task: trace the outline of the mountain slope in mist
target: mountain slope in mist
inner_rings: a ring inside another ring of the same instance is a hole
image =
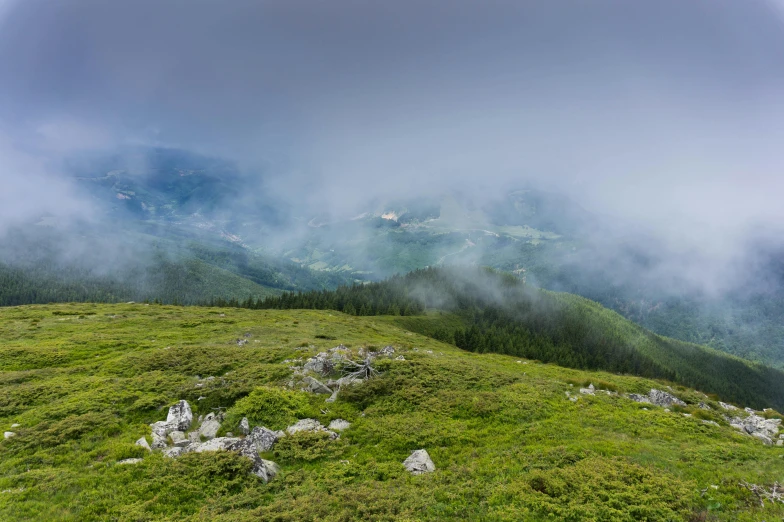
[[[68,162],[66,166],[102,223],[110,225],[119,240],[129,239],[128,232],[138,230],[176,242],[232,244],[237,255],[264,255],[267,264],[293,264],[272,272],[290,272],[295,264],[326,288],[355,279],[377,279],[429,266],[468,264],[488,266],[512,272],[531,284],[588,297],[661,334],[709,346],[753,360],[784,368],[784,275],[777,236],[751,236],[734,251],[726,254],[739,259],[732,264],[715,259],[696,245],[686,250],[674,248],[648,230],[605,216],[594,215],[561,194],[534,189],[431,190],[343,205],[324,200],[313,187],[302,185],[295,196],[278,194],[264,175],[245,173],[231,162],[179,150],[138,148],[115,154],[83,155]],[[258,284],[284,290],[313,288],[312,283],[270,284],[276,277],[256,277],[232,263],[216,265]],[[201,297],[230,297],[227,291]],[[194,301],[195,295],[177,297],[182,302]],[[725,270],[717,272],[711,265],[718,263]],[[159,297],[173,303],[173,294]]]

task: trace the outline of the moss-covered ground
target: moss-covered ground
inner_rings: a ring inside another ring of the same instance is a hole
[[[327,311],[263,311],[133,304],[117,305],[64,304],[0,309],[0,427],[17,435],[0,442],[0,520],[291,520],[780,520],[784,514],[784,505],[760,507],[758,498],[738,484],[742,481],[769,485],[784,480],[784,447],[767,446],[728,427],[717,404],[697,391],[673,387],[690,406],[670,411],[625,399],[622,394],[666,387],[667,383],[606,373],[577,371],[501,355],[469,353],[398,327],[393,317],[355,317]],[[166,406],[186,398],[199,415],[225,407],[228,424],[243,414],[277,429],[293,418],[313,417],[325,424],[338,417],[353,423],[337,442],[313,436],[291,437],[263,457],[278,461],[282,473],[267,485],[248,472],[251,462],[229,453],[188,454],[173,461],[134,445],[135,440],[150,433],[149,423],[166,418]],[[288,359],[309,356],[341,343],[354,348],[391,345],[407,360],[379,360],[381,376],[342,392],[337,402],[326,404],[323,396],[281,391],[290,374]],[[412,450],[426,448],[438,469],[436,473],[411,477],[400,464]],[[591,381],[598,388],[622,392],[568,399]],[[142,463],[118,465],[119,460],[142,456]],[[713,406],[713,412],[696,408],[700,400]]]

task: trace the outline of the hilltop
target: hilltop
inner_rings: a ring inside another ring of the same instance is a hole
[[[509,355],[472,353],[398,327],[401,316],[354,317],[335,311],[254,310],[146,305],[64,304],[0,309],[0,424],[16,435],[0,442],[0,518],[7,520],[546,520],[756,520],[782,517],[784,506],[761,501],[743,484],[770,487],[784,476],[784,449],[767,445],[728,425],[727,418],[748,413],[728,410],[705,394],[673,383],[605,372],[570,369]],[[240,416],[278,431],[297,419],[312,418],[326,425],[339,418],[351,423],[336,440],[309,434],[286,437],[262,457],[276,462],[281,471],[268,483],[249,473],[251,461],[233,452],[189,453],[173,460],[134,444],[140,437],[151,438],[150,424],[166,419],[166,409],[181,399],[190,402],[194,417],[225,411],[221,435],[239,428],[232,425]],[[394,349],[394,357],[379,357],[375,365],[380,374],[361,384],[344,388],[330,404],[324,395],[285,389],[297,364],[342,344],[348,351]],[[665,408],[632,400],[626,394],[648,394],[651,389],[665,390],[686,403]],[[419,448],[427,450],[436,471],[415,476],[406,471],[402,462]],[[765,411],[759,417],[781,418],[777,412]],[[140,462],[119,465],[119,461],[139,457]]]

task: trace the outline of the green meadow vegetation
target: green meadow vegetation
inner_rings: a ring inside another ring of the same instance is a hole
[[[0,520],[144,521],[149,520],[272,521],[445,520],[749,521],[781,519],[784,505],[763,504],[741,482],[768,485],[784,480],[784,448],[764,444],[729,427],[715,398],[677,384],[617,373],[567,368],[507,354],[474,353],[403,328],[403,319],[431,316],[354,316],[331,310],[267,310],[127,304],[64,304],[0,308],[0,425],[17,435],[0,441]],[[335,442],[313,433],[283,438],[265,458],[278,462],[282,472],[267,485],[249,473],[251,461],[232,453],[192,453],[172,460],[134,445],[136,439],[151,432],[148,424],[166,418],[166,408],[181,398],[189,401],[196,415],[225,410],[224,433],[243,416],[276,430],[307,416],[323,423],[342,417],[353,424]],[[393,346],[406,360],[378,359],[380,375],[360,385],[343,389],[334,403],[324,403],[324,396],[284,389],[291,372],[287,359],[313,356],[340,343],[353,348]],[[631,401],[622,395],[668,387],[689,405],[672,411]],[[433,473],[412,477],[401,464],[411,451],[426,448],[438,469]],[[616,394],[579,395],[578,389],[590,383]],[[117,464],[126,458],[143,458],[139,464]],[[444,324],[463,319],[444,314]],[[698,409],[697,403],[706,402],[713,410]]]

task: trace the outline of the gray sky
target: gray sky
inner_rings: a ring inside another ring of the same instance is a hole
[[[470,184],[492,185],[529,179],[576,196],[591,210],[647,223],[666,236],[720,251],[751,223],[779,224],[784,217],[780,200],[784,183],[784,9],[780,0],[556,0],[528,1],[404,0],[395,2],[264,0],[0,0],[0,150],[10,151],[0,163],[6,209],[0,218],[42,205],[74,205],[59,184],[36,183],[38,190],[30,190],[24,165],[83,149],[143,142],[175,146],[232,157],[247,165],[271,162],[283,188],[321,187],[317,197],[341,207],[374,194]]]

